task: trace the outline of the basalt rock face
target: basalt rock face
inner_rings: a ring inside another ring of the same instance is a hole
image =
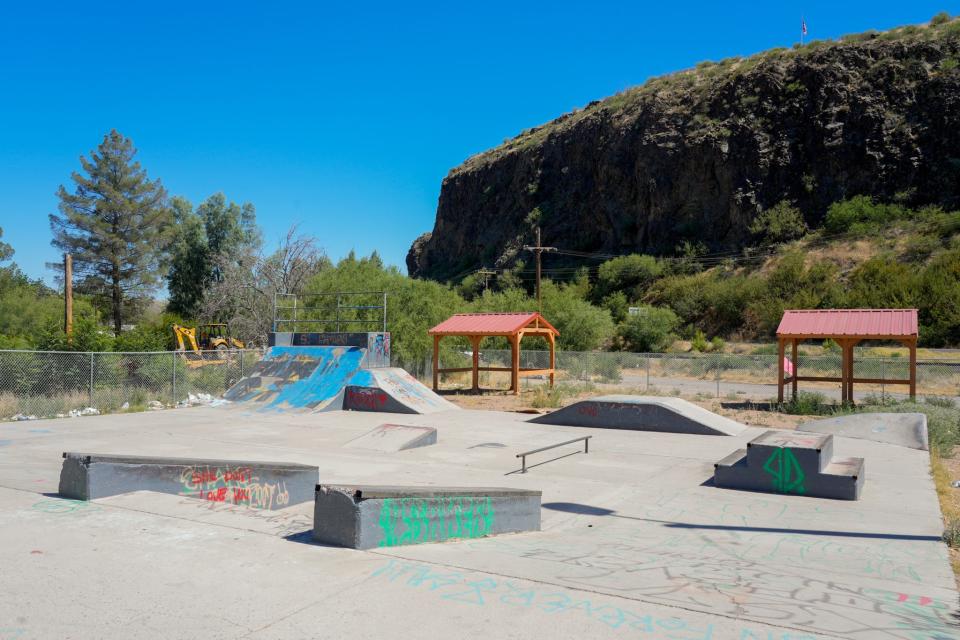
[[[751,244],[750,223],[759,212],[785,199],[797,204],[811,227],[819,224],[831,202],[861,194],[911,205],[960,206],[960,20],[936,27],[923,28],[909,37],[892,34],[859,36],[858,41],[812,45],[798,50],[776,50],[745,59],[729,60],[662,77],[528,131],[501,146],[473,157],[452,171],[443,181],[434,230],[415,240],[407,258],[408,273],[416,277],[452,280],[478,267],[507,267],[518,259],[538,216],[545,244],[583,252],[672,254],[684,241],[703,242],[710,251],[736,250]]]

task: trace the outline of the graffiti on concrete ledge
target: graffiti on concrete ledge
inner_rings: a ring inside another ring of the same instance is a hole
[[[387,547],[453,539],[472,539],[492,534],[495,515],[495,510],[489,497],[442,497],[438,498],[411,498],[383,499],[379,521],[383,534],[379,547]]]
[[[764,464],[763,469],[772,476],[774,491],[781,493],[793,493],[802,495],[805,491],[804,482],[805,477],[800,464],[790,448],[781,447],[774,450],[774,451]]]
[[[244,505],[259,509],[273,509],[275,505],[281,507],[289,504],[289,493],[283,481],[271,482],[262,482],[259,477],[253,475],[250,467],[197,467],[184,468],[180,479],[183,489],[181,495],[197,498],[211,502]]]

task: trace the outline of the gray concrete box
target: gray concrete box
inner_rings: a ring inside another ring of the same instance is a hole
[[[106,455],[65,452],[58,491],[64,497],[82,500],[89,500],[142,490],[179,495],[215,502],[245,505],[253,508],[274,510],[311,500],[318,477],[318,467],[292,463]]]
[[[715,464],[714,482],[717,487],[800,495],[833,499],[858,500],[864,481],[864,462],[862,458],[832,458],[833,435],[793,432],[767,431],[747,444],[747,449],[737,450]]]
[[[336,486],[316,485],[313,538],[320,542],[358,549],[367,549],[452,540],[473,539],[498,534],[540,530],[541,491],[503,488]]]

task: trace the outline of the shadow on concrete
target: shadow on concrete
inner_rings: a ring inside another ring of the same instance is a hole
[[[337,549],[347,548],[340,546],[316,541],[313,537],[313,528],[304,531],[283,536],[283,540],[312,546]]]
[[[533,468],[555,461],[572,456],[582,454],[585,452],[581,451],[577,451],[575,452],[569,453],[561,456],[534,464],[529,464],[525,467],[528,471]],[[521,468],[503,474],[506,475],[518,474],[522,473],[522,466]]]
[[[776,533],[802,535],[842,537],[915,541],[941,541],[941,536],[910,535],[906,534],[861,532],[782,528],[774,527],[755,527],[736,525],[720,525],[698,524],[667,521],[629,516],[617,514],[614,510],[584,504],[563,502],[542,503],[543,508],[580,515],[607,516],[638,521],[661,524],[669,528],[726,531],[735,531],[763,533]]]
[[[615,511],[599,507],[575,503],[561,502],[543,503],[541,506],[548,509],[581,515],[589,515],[600,516],[615,515]]]

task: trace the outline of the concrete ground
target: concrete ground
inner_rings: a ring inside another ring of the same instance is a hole
[[[713,464],[763,431],[754,427],[735,437],[676,435],[526,424],[522,414],[470,411],[411,416],[351,412],[287,415],[250,413],[234,408],[199,408],[164,412],[0,424],[0,638],[357,638],[432,637],[547,638],[628,636],[677,640],[795,640],[817,638],[958,638],[958,597],[941,536],[942,524],[925,451],[838,437],[834,455],[866,457],[866,482],[861,501],[845,502],[717,489],[710,484]],[[543,490],[543,531],[476,540],[362,551],[311,545],[312,504],[268,512],[169,495],[133,493],[87,503],[56,498],[62,451],[300,462],[319,465],[321,483],[514,486]],[[343,445],[384,422],[437,427],[437,445],[394,453],[357,450]],[[587,455],[575,444],[530,458],[531,472],[519,475],[516,453],[579,436],[594,435]]]

